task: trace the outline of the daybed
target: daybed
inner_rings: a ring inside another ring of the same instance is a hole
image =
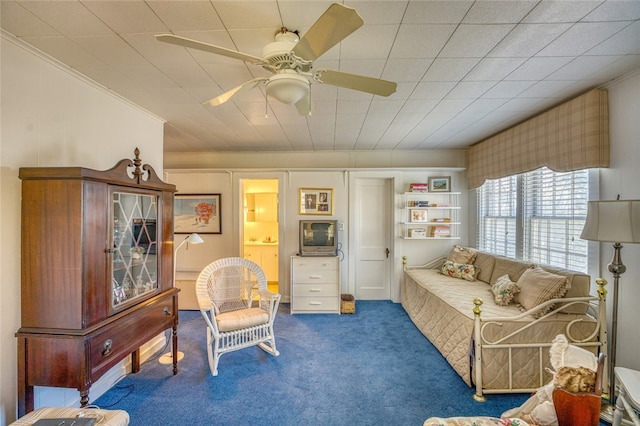
[[[404,273],[401,288],[401,303],[413,322],[434,345],[467,384],[476,387],[474,398],[481,401],[487,393],[531,393],[550,380],[548,348],[555,335],[565,334],[571,344],[585,348],[596,354],[606,351],[605,280],[599,280],[598,296],[590,295],[590,277],[586,274],[547,266],[541,267],[524,262],[456,246],[447,256],[419,266],[408,266],[406,256],[403,260]],[[511,282],[511,293],[499,287],[500,283]],[[563,283],[551,290],[550,280]]]

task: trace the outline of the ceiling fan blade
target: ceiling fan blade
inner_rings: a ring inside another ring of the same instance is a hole
[[[298,111],[300,115],[307,116],[308,116],[312,115],[315,111],[315,109],[313,103],[311,102],[310,95],[307,95],[301,99],[295,104]]]
[[[155,36],[158,41],[204,51],[240,60],[251,63],[262,64],[262,58],[210,44],[182,37],[169,34],[162,34]]]
[[[237,94],[242,92],[247,91],[255,87],[259,84],[269,80],[265,78],[257,78],[246,82],[216,97],[204,103],[204,105],[218,106],[226,102],[231,98]]]
[[[386,97],[394,93],[397,87],[397,83],[375,78],[332,70],[325,70],[316,70],[313,74],[313,79],[321,83],[328,84],[336,86],[360,91]]]
[[[355,9],[334,3],[326,10],[310,28],[292,50],[296,56],[305,60],[312,61],[316,59],[363,25],[364,21],[360,16]]]

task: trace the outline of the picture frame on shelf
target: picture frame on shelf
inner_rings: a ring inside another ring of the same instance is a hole
[[[441,176],[439,177],[429,177],[428,184],[429,192],[451,192],[451,176]]]
[[[410,214],[409,218],[411,223],[424,223],[428,222],[428,217],[427,210],[421,209],[410,209],[409,214],[410,212]]]
[[[222,234],[221,221],[221,194],[176,194],[174,198],[174,234],[188,233],[209,234]]]
[[[299,215],[333,215],[333,188],[299,188]]]

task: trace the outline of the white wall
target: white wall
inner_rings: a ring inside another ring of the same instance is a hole
[[[0,40],[1,70],[0,196],[0,286],[2,293],[0,300],[0,426],[14,421],[16,415],[17,345],[15,333],[20,328],[20,225],[21,183],[18,177],[18,168],[25,166],[80,166],[102,170],[110,168],[123,158],[132,158],[135,147],[140,148],[142,161],[151,165],[161,177],[163,162],[163,121],[102,89],[70,70],[57,64],[16,40],[3,34]],[[36,388],[36,407],[46,405],[70,405],[79,400],[78,391],[47,388]]]
[[[280,290],[283,302],[290,302],[290,257],[298,253],[298,220],[310,217],[299,215],[298,200],[300,188],[333,188],[334,215],[322,218],[336,219],[345,224],[345,231],[340,232],[339,239],[344,257],[341,267],[342,293],[353,293],[355,289],[354,277],[350,262],[349,232],[355,229],[349,214],[350,200],[354,197],[350,192],[352,179],[364,177],[393,178],[395,183],[394,201],[395,205],[393,221],[396,227],[393,251],[395,279],[391,287],[392,300],[399,301],[402,256],[407,256],[410,264],[420,264],[446,253],[454,243],[468,245],[469,239],[467,227],[462,228],[461,240],[404,240],[400,238],[400,228],[398,224],[402,216],[402,193],[408,190],[410,182],[428,182],[428,176],[452,175],[452,191],[462,191],[463,222],[467,223],[466,193],[465,172],[455,167],[464,157],[461,151],[451,156],[438,167],[402,169],[361,170],[354,168],[317,170],[313,168],[281,169],[258,171],[238,169],[165,169],[165,180],[176,185],[178,193],[221,193],[223,234],[202,235],[205,244],[189,246],[189,253],[179,253],[176,265],[179,285],[187,290],[193,285],[199,271],[212,261],[225,256],[238,256],[241,252],[241,223],[242,208],[240,183],[242,179],[279,179],[279,251]],[[245,154],[250,162],[254,154]],[[236,158],[240,165],[242,159]],[[284,162],[274,161],[278,165]]]
[[[634,73],[629,74],[607,86],[609,93],[611,154],[611,168],[601,170],[600,181],[600,200],[615,199],[619,193],[621,199],[640,199],[640,69]],[[640,244],[625,244],[621,253],[623,262],[628,268],[620,278],[618,298],[619,302],[616,365],[640,370],[640,357],[638,353],[640,334],[638,307],[640,300]],[[607,264],[612,261],[613,249],[610,243],[601,243],[600,248],[600,276],[608,280],[609,296],[606,303],[610,319],[612,310],[613,277],[607,269]]]

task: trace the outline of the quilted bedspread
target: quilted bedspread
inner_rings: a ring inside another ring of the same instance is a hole
[[[475,376],[472,353],[474,321],[473,298],[483,299],[481,319],[486,323],[493,317],[517,316],[522,313],[516,305],[500,306],[495,304],[489,284],[482,281],[471,282],[442,275],[437,269],[407,269],[401,291],[401,303],[413,322],[441,353],[465,382],[471,387]],[[509,344],[538,342],[548,346],[557,334],[567,334],[569,322],[579,319],[583,320],[570,327],[572,338],[584,339],[592,334],[597,326],[596,321],[588,315],[557,313],[520,333],[501,342]],[[548,382],[552,377],[541,368],[539,361],[542,356],[544,366],[549,366],[547,347],[541,351],[536,348],[511,348],[512,353],[513,389],[535,389]],[[483,389],[509,389],[509,370],[508,349],[485,348],[482,353]],[[485,340],[495,341],[533,321],[533,317],[527,316],[518,320],[501,321],[500,325],[488,325],[484,334]]]

